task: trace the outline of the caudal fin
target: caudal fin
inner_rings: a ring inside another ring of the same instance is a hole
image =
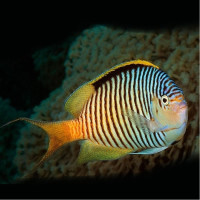
[[[79,125],[77,120],[62,121],[50,122],[40,121],[34,120],[27,118],[19,118],[12,121],[11,121],[4,125],[0,127],[1,128],[17,121],[25,121],[37,126],[41,128],[48,134],[49,138],[49,144],[47,152],[45,154],[39,162],[34,168],[34,171],[40,165],[54,152],[59,148],[65,144],[76,140],[81,139],[80,136],[78,125],[79,127]]]

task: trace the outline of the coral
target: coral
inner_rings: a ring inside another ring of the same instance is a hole
[[[199,52],[197,27],[181,27],[170,30],[158,30],[150,32],[139,30],[123,30],[110,27],[100,26],[95,26],[82,32],[73,42],[70,47],[68,54],[63,45],[63,51],[66,57],[64,64],[65,70],[65,78],[60,87],[53,91],[47,99],[42,101],[40,105],[34,108],[34,114],[30,118],[42,120],[53,121],[72,118],[64,109],[64,100],[69,95],[78,87],[83,83],[90,80],[111,67],[125,61],[136,59],[142,59],[150,61],[157,65],[171,77],[183,90],[189,106],[189,119],[186,133],[183,139],[178,143],[164,151],[153,155],[128,155],[120,159],[111,161],[101,161],[88,163],[81,166],[75,166],[74,162],[77,158],[80,146],[78,142],[74,142],[65,146],[54,154],[50,159],[37,169],[33,176],[48,178],[52,177],[57,178],[65,176],[103,176],[116,175],[137,174],[181,162],[191,157],[195,152],[199,143],[198,134],[198,94],[199,88],[198,75],[198,58]],[[28,125],[21,130],[21,136],[17,144],[17,154],[15,158],[15,162],[18,167],[19,171],[23,174],[31,169],[46,151],[47,147],[47,135],[39,128]],[[41,60],[40,70],[43,68],[42,60],[47,58],[37,57]],[[46,70],[48,71],[47,66],[45,66]],[[58,78],[55,75],[54,79]]]

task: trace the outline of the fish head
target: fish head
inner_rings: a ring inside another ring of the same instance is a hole
[[[152,102],[152,113],[155,120],[156,121],[164,127],[167,127],[165,132],[168,136],[169,137],[171,142],[173,142],[181,139],[185,132],[188,119],[188,107],[187,103],[184,98],[182,91],[181,90],[178,92],[176,92],[168,94],[166,93],[159,97],[153,97]]]

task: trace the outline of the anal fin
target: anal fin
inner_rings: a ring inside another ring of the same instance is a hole
[[[150,119],[150,120],[139,114],[129,109],[125,109],[127,110],[124,110],[123,114],[129,118],[138,128],[142,129],[145,134],[149,134],[154,132],[167,131],[171,130],[173,129],[168,127],[170,126],[166,125],[163,125],[161,124],[157,121],[153,119]]]
[[[81,149],[79,155],[79,156],[77,159],[77,164],[81,164],[92,161],[105,160],[112,160],[117,159],[126,155],[133,151],[133,149],[124,149],[118,148],[108,147],[101,145],[95,144],[92,142],[88,140],[86,140],[82,142]]]

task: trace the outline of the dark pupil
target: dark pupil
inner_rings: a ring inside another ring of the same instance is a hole
[[[167,101],[167,99],[165,98],[163,98],[163,102],[166,103]]]

